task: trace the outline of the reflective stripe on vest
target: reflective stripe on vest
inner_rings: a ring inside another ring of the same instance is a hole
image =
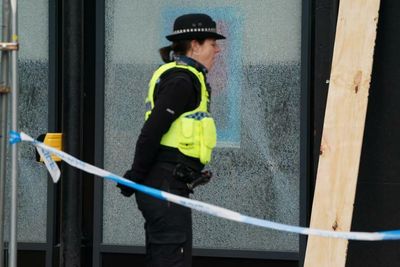
[[[172,62],[163,65],[155,71],[151,80],[150,79],[148,95],[146,99],[146,107],[147,111],[145,116],[146,120],[150,116],[151,112],[154,107],[154,91],[157,84],[160,80],[161,75],[168,70],[174,68],[180,68],[188,70],[194,74],[199,80],[201,87],[201,101],[197,108],[191,111],[181,114],[171,125],[170,129],[163,136],[160,143],[163,145],[176,148],[185,155],[199,159],[201,163],[206,164],[211,160],[211,153],[216,144],[217,137],[215,123],[208,110],[209,95],[207,89],[203,73],[190,66],[177,64],[176,62]]]

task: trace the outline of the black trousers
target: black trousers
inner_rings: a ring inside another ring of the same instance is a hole
[[[139,208],[145,220],[146,246],[146,262],[148,267],[190,267],[192,263],[192,217],[190,209],[176,204],[161,200],[136,191],[136,200]],[[143,184],[174,194],[186,197],[189,197],[189,192],[185,184],[173,178],[171,168],[166,168],[164,164],[156,164],[151,171]]]

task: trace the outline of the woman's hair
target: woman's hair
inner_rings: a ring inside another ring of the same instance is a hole
[[[191,46],[191,41],[193,40],[180,40],[172,43],[171,45],[160,48],[159,51],[161,57],[164,62],[167,63],[171,62],[174,60],[171,54],[176,55],[184,55],[190,50]],[[205,40],[206,39],[198,39],[197,41],[201,44],[203,44]]]

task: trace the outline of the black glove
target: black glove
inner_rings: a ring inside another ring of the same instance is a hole
[[[120,193],[124,196],[127,197],[131,197],[136,191],[136,190],[132,188],[122,184],[118,183],[116,187],[120,189]],[[140,176],[138,175],[131,170],[129,170],[124,174],[123,178],[127,179],[136,183],[139,183],[143,180],[141,179],[136,177]]]
[[[120,190],[120,192],[123,196],[128,197],[132,196],[135,192],[136,190],[132,188],[119,183],[118,182],[117,186]]]

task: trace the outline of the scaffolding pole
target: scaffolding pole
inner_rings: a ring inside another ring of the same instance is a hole
[[[1,111],[0,120],[0,266],[4,266],[4,194],[5,190],[4,189],[6,177],[7,157],[7,130],[8,108],[9,80],[8,82],[9,60],[9,51],[3,50],[1,53],[1,70],[0,93],[0,107]],[[10,12],[10,0],[2,0],[2,42],[9,42],[9,34]]]
[[[18,167],[18,147],[16,143],[15,145],[11,146],[11,197],[10,230],[9,253],[9,267],[17,267],[17,189]],[[18,50],[15,49],[11,51],[11,124],[11,130],[18,131],[18,77],[17,68]],[[14,44],[18,42],[17,5],[17,0],[11,0],[11,40]]]

